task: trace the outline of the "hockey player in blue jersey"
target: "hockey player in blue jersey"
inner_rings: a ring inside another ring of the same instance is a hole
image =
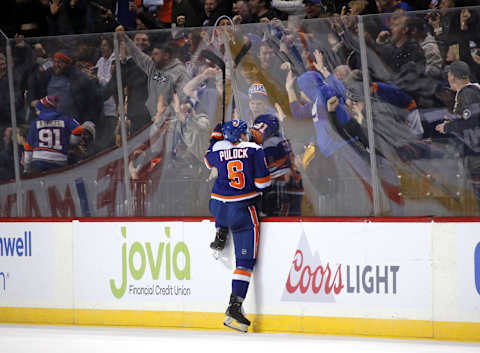
[[[247,333],[250,322],[242,313],[242,303],[246,296],[257,256],[259,235],[259,219],[256,205],[264,189],[270,186],[270,174],[265,161],[265,155],[262,147],[252,142],[248,142],[248,127],[246,122],[241,120],[235,120],[224,123],[222,129],[224,139],[212,144],[205,156],[205,162],[208,169],[216,168],[218,174],[212,190],[209,208],[216,221],[216,227],[227,227],[231,229],[234,241],[236,266],[233,275],[230,302],[226,311],[225,326]]]
[[[263,147],[266,159],[267,165],[271,174],[272,182],[272,187],[265,192],[262,198],[262,213],[268,216],[301,216],[301,203],[304,191],[300,172],[296,168],[294,157],[289,140],[284,137],[280,131],[280,124],[279,120],[275,115],[269,114],[262,114],[255,119],[251,131],[253,141]]]
[[[267,92],[263,84],[259,82],[254,82],[249,88],[248,92],[249,102],[248,104],[250,109],[246,115],[245,119],[249,124],[254,122],[255,118],[261,115],[267,114],[272,116],[277,113],[272,106]],[[215,251],[214,256],[217,257],[218,252],[222,250],[225,246],[228,234],[228,228],[224,227],[218,227],[215,239],[210,245],[211,249]],[[217,141],[223,139],[222,128],[222,124],[217,124],[211,135],[210,143],[211,145]],[[269,196],[274,196],[273,192],[268,192]],[[270,211],[267,215],[273,215]],[[262,145],[262,141],[257,144]],[[285,215],[292,215],[290,214],[282,214]],[[262,212],[264,212],[262,205]]]
[[[86,138],[93,140],[95,136],[95,126],[92,122],[88,121],[81,125],[76,120],[57,111],[59,100],[57,96],[50,95],[43,98],[37,103],[36,108],[38,117],[31,123],[27,136],[27,140],[24,146],[25,152],[24,166],[26,171],[34,173],[56,169],[68,165],[68,152],[72,146],[86,143]]]

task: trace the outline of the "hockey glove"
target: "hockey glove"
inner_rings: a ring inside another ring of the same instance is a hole
[[[213,130],[210,137],[210,143],[211,145],[216,142],[224,139],[222,131],[222,123],[218,123]]]

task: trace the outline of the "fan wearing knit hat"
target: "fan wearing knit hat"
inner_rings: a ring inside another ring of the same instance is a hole
[[[73,61],[69,52],[64,50],[56,52],[55,52],[53,56],[53,70],[56,75],[59,75],[65,72],[65,71],[73,62]]]
[[[249,100],[249,106],[254,118],[258,117],[258,116],[266,113],[271,104],[270,103],[268,95],[266,90],[263,84],[259,82],[254,82],[249,88],[248,92]]]

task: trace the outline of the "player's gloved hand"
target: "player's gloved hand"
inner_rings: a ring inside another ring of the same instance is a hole
[[[210,139],[210,142],[211,144],[224,139],[222,129],[223,125],[222,123],[218,123],[212,131]]]

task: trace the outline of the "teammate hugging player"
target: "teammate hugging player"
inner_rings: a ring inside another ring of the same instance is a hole
[[[208,169],[216,168],[218,173],[213,188],[209,205],[210,210],[216,221],[216,229],[230,228],[234,239],[236,267],[233,274],[230,302],[226,311],[225,326],[247,333],[250,322],[242,313],[242,303],[246,296],[257,255],[259,235],[259,222],[256,204],[259,200],[262,190],[270,186],[270,174],[265,162],[265,155],[262,147],[252,142],[248,142],[247,123],[241,120],[233,120],[223,124],[222,131],[224,139],[213,143],[205,155],[205,162]],[[219,134],[219,130],[213,132]]]
[[[293,154],[290,143],[280,132],[280,123],[277,117],[271,114],[264,114],[257,117],[254,121],[251,131],[253,141],[263,147],[268,167],[271,174],[272,182],[272,187],[265,192],[262,198],[262,212],[267,216],[301,216],[301,203],[304,191],[300,172],[296,168]]]

